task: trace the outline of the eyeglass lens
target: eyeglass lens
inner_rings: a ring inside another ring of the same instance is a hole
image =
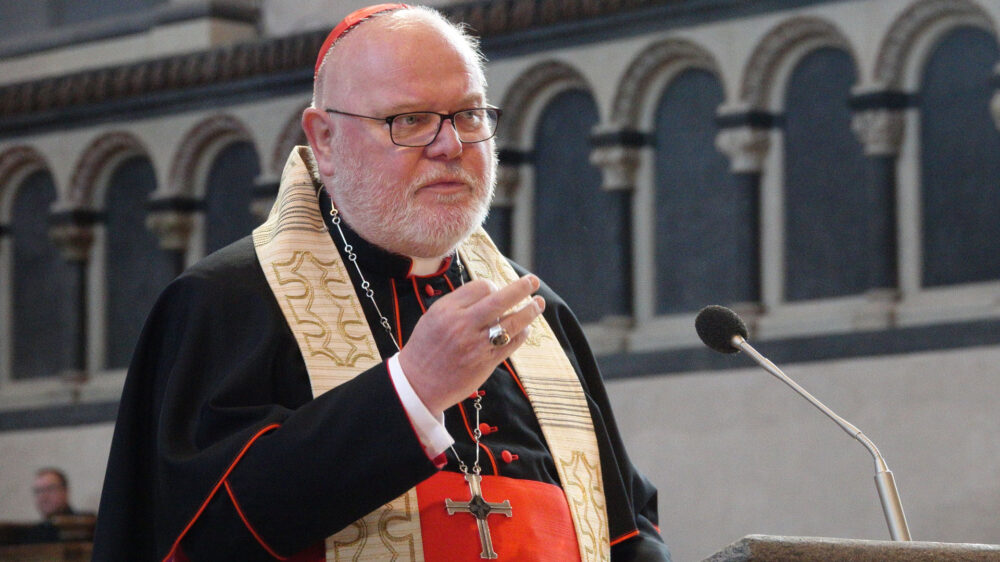
[[[441,128],[444,117],[439,114],[431,112],[416,112],[397,115],[390,124],[390,132],[394,143],[406,146],[425,146],[434,142]],[[492,137],[495,131],[498,119],[498,112],[491,108],[477,108],[461,111],[453,114],[451,121],[458,134],[459,140],[466,143],[472,143],[484,141]]]

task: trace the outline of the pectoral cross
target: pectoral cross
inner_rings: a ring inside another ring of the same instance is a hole
[[[470,501],[464,502],[456,502],[450,499],[445,499],[445,504],[448,514],[452,515],[458,512],[468,513],[476,517],[482,551],[480,555],[481,559],[495,559],[499,556],[493,549],[490,533],[487,520],[487,516],[494,513],[504,514],[507,518],[512,516],[512,510],[509,500],[505,500],[501,503],[490,503],[483,499],[480,485],[481,477],[477,474],[465,473],[465,479],[469,484],[471,495]]]

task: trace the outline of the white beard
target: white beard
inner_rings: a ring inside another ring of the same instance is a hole
[[[491,153],[489,169],[485,177],[478,178],[456,165],[448,165],[415,178],[404,188],[391,185],[378,170],[360,163],[354,158],[337,158],[345,164],[336,169],[329,182],[328,191],[338,210],[351,227],[366,240],[394,253],[417,258],[436,258],[448,255],[483,222],[488,214],[495,188],[497,161],[496,155]],[[420,186],[434,183],[444,177],[457,178],[470,187],[471,192],[435,195],[433,201],[427,201],[428,194],[421,194],[422,202],[414,197]]]

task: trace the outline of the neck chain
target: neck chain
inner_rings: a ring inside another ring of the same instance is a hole
[[[353,264],[361,280],[361,288],[374,307],[379,319],[380,324],[387,333],[397,350],[401,349],[400,343],[396,338],[392,330],[391,324],[387,317],[382,313],[374,297],[374,292],[370,283],[365,278],[360,267],[357,262],[358,257],[352,245],[348,243],[341,226],[341,218],[338,211],[331,201],[331,208],[330,213],[332,223],[336,228],[344,247],[344,251],[347,255],[348,260]],[[479,475],[481,471],[480,460],[480,439],[482,434],[480,428],[480,412],[482,408],[482,393],[477,392],[473,405],[475,412],[475,423],[473,431],[475,454],[475,460],[472,470],[475,475]],[[458,467],[463,474],[469,475],[468,467],[452,445],[450,448],[458,463]],[[455,259],[460,273],[460,283],[464,286],[464,267],[456,252]]]

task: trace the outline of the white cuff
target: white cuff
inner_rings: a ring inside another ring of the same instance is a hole
[[[437,419],[433,416],[411,386],[399,362],[398,353],[388,359],[387,366],[391,379],[408,416],[428,457],[432,459],[443,453],[454,443],[454,439],[447,431],[444,425],[444,417],[442,413]]]

